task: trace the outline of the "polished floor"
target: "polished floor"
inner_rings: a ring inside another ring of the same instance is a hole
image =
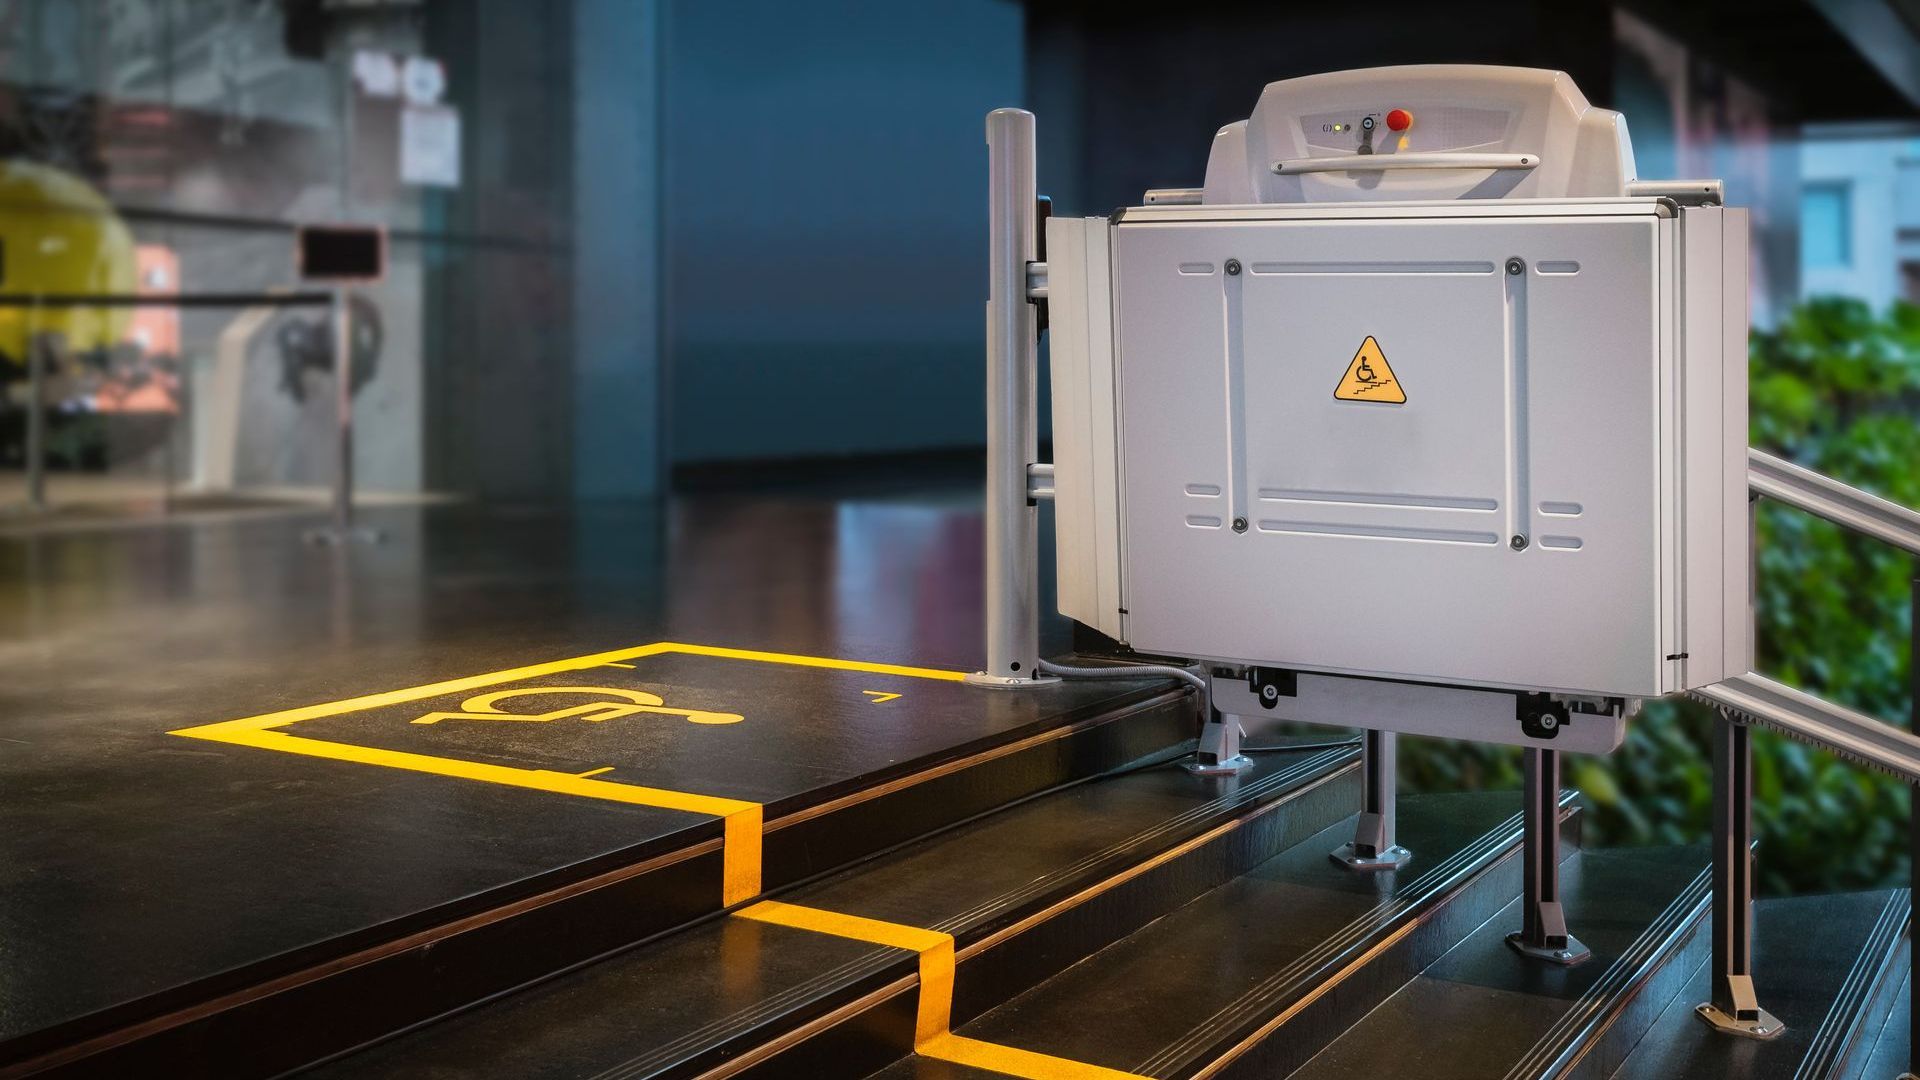
[[[946,498],[848,498],[824,492],[707,495],[658,506],[376,508],[365,515],[384,543],[328,549],[303,544],[304,516],[0,538],[0,890],[0,1047],[138,1001],[147,1010],[218,990],[222,974],[397,932],[426,911],[441,919],[475,898],[663,843],[719,836],[712,809],[571,796],[555,786],[616,785],[762,806],[770,816],[880,775],[1146,693],[1138,684],[1077,685],[1021,695],[983,691],[940,676],[978,664],[981,525],[976,497],[962,488]],[[280,747],[169,734],[268,713]],[[785,663],[765,653],[869,662],[865,669]],[[1048,646],[1065,649],[1065,626],[1050,623]],[[667,641],[706,650],[640,648]]]

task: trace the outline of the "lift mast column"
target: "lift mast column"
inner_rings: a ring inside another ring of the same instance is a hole
[[[989,157],[989,288],[987,306],[987,477],[985,511],[985,579],[986,667],[969,678],[982,685],[1017,687],[1040,683],[1038,644],[1037,510],[1029,489],[1030,468],[1037,460],[1037,319],[1028,291],[1028,275],[1038,251],[1035,122],[1031,112],[1012,108],[992,111],[985,122]]]

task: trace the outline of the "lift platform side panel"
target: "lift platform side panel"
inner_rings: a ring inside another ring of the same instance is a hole
[[[1659,661],[1659,690],[1664,695],[1683,686],[1686,632],[1684,623],[1687,595],[1685,505],[1685,413],[1681,396],[1685,356],[1682,320],[1685,286],[1681,256],[1681,241],[1677,222],[1670,218],[1660,221],[1652,259],[1656,302],[1660,301],[1657,345],[1659,362],[1655,397],[1647,404],[1657,424],[1656,474],[1652,479],[1657,494],[1659,519],[1664,526],[1653,534],[1659,566],[1661,591],[1659,641],[1654,654]]]
[[[1682,361],[1679,400],[1684,414],[1683,499],[1685,611],[1703,616],[1685,620],[1685,637],[1679,646],[1677,689],[1695,681],[1716,681],[1738,672],[1722,670],[1726,656],[1724,620],[1707,616],[1720,611],[1731,598],[1725,595],[1722,486],[1724,482],[1726,451],[1725,412],[1722,406],[1724,307],[1722,290],[1730,284],[1720,271],[1725,240],[1724,213],[1717,207],[1684,208],[1679,230],[1681,275]],[[1691,272],[1704,265],[1709,272]]]
[[[1659,504],[1648,480],[1657,474],[1658,319],[1654,207],[1643,216],[1120,224],[1116,236],[1124,536],[1130,642],[1145,650],[1367,675],[1636,696],[1660,694]]]
[[[1053,217],[1048,221],[1050,354],[1052,381],[1054,499],[1059,611],[1114,638],[1123,637],[1120,615],[1117,486],[1114,479],[1111,296],[1106,220]]]
[[[1723,573],[1726,602],[1723,608],[1724,670],[1729,677],[1746,673],[1754,668],[1751,517],[1748,510],[1748,477],[1749,375],[1748,336],[1750,324],[1749,213],[1744,207],[1724,211],[1723,287],[1722,386],[1723,433],[1729,447],[1723,462]]]

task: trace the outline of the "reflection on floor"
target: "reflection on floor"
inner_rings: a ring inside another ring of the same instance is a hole
[[[251,486],[234,490],[200,491],[155,476],[56,472],[47,476],[43,506],[33,506],[25,476],[17,470],[0,470],[0,536],[23,536],[118,527],[176,524],[279,515],[297,515],[311,518],[325,513],[331,504],[331,491],[323,486]],[[457,497],[437,493],[357,491],[354,504],[360,507],[416,507],[457,502]]]

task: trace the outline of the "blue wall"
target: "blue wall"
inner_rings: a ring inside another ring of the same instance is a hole
[[[665,331],[670,352],[666,425],[673,464],[978,445],[984,441],[982,364],[986,219],[984,113],[1023,98],[1022,9],[1004,0],[784,2],[780,0],[673,0],[667,9],[663,99],[666,251]]]
[[[574,322],[573,479],[576,498],[634,498],[654,495],[662,488],[664,441],[661,437],[659,166],[659,110],[660,16],[658,0],[574,0],[574,172],[573,176]]]

